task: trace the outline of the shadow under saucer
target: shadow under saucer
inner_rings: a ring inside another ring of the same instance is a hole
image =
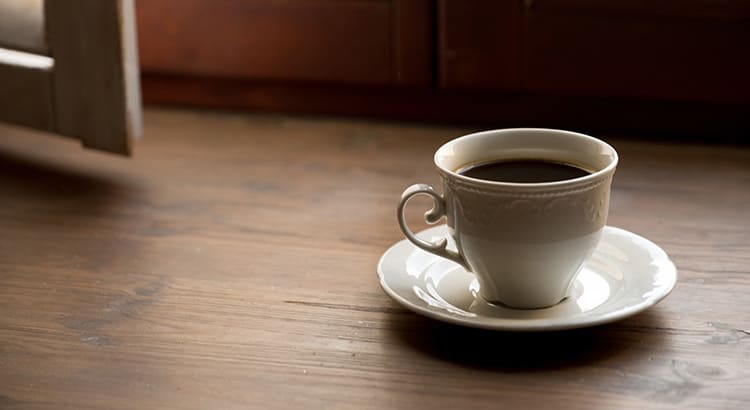
[[[634,317],[618,322],[594,327],[550,332],[506,332],[464,327],[437,321],[414,314],[391,315],[390,336],[422,355],[479,369],[502,371],[527,371],[578,367],[626,354],[632,346],[643,343],[646,338],[650,348],[658,348],[669,335],[660,324],[661,320],[657,311],[647,311]]]

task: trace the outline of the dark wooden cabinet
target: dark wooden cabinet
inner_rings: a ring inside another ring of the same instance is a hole
[[[610,0],[252,0],[139,0],[137,4],[145,101],[225,107],[403,118],[482,121],[504,126],[524,125],[620,128],[648,128],[678,131],[722,127],[741,132],[750,130],[750,3],[743,0]]]

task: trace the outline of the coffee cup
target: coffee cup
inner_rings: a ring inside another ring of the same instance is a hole
[[[597,245],[608,216],[611,181],[619,158],[614,148],[599,139],[579,133],[549,129],[519,128],[486,131],[466,135],[447,142],[435,152],[434,162],[442,181],[442,195],[426,184],[414,184],[403,192],[397,212],[399,225],[407,239],[423,250],[456,262],[475,275],[480,286],[479,295],[487,301],[513,308],[529,309],[549,307],[558,303],[569,295],[575,277]],[[404,210],[409,198],[421,194],[430,196],[434,202],[433,208],[425,213],[425,222],[435,224],[444,217],[457,250],[448,249],[446,238],[430,242],[416,236],[406,224]]]

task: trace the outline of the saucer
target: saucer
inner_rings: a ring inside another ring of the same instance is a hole
[[[478,295],[479,285],[474,276],[457,264],[417,248],[407,240],[400,241],[387,250],[379,261],[377,271],[381,285],[386,294],[409,310],[438,320],[464,326],[505,331],[549,331],[587,327],[616,321],[644,311],[666,297],[675,286],[677,278],[676,268],[667,255],[661,248],[649,240],[623,229],[606,225],[597,248],[576,277],[570,296],[558,304],[549,308],[528,310],[513,309],[486,302]],[[419,232],[418,237],[432,241],[448,237],[449,247],[455,250],[455,245],[449,235],[447,226],[442,225]]]

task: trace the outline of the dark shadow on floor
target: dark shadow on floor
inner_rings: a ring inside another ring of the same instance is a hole
[[[642,344],[646,339],[650,348],[657,349],[670,334],[660,324],[659,315],[653,312],[646,312],[633,318],[612,324],[575,330],[549,332],[517,333],[476,329],[447,324],[413,314],[391,315],[392,337],[414,350],[415,354],[426,355],[441,360],[452,362],[476,369],[498,371],[531,371],[549,369],[562,369],[587,365],[625,353],[635,344]]]
[[[115,196],[128,191],[129,187],[125,186],[119,181],[115,181],[52,163],[46,163],[30,157],[25,157],[15,153],[0,150],[0,194],[5,198],[23,198],[50,199],[69,198],[90,199]]]

